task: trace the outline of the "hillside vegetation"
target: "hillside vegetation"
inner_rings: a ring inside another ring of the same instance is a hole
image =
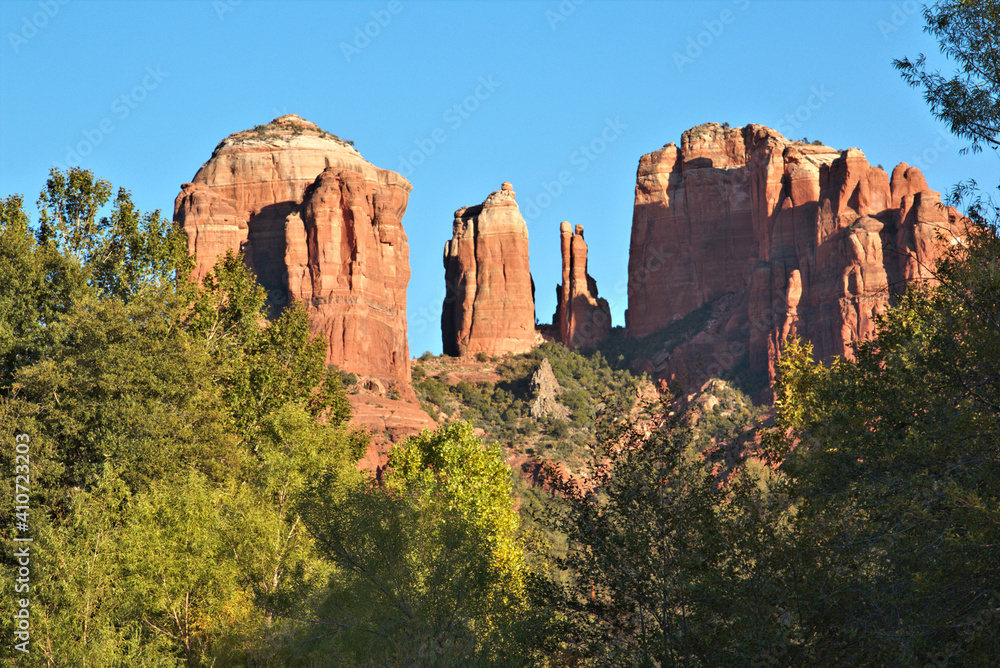
[[[413,362],[413,383],[421,403],[430,414],[445,420],[467,420],[484,431],[487,440],[496,440],[512,451],[560,462],[575,470],[587,459],[594,440],[598,415],[603,411],[628,412],[635,406],[642,380],[625,370],[614,370],[600,353],[584,354],[572,351],[557,343],[546,343],[530,352],[497,359],[471,362],[457,368],[450,358],[436,358],[427,354]],[[531,387],[531,380],[543,361],[548,360],[558,385],[554,391],[556,400],[566,409],[559,415],[531,416],[530,406],[536,396]],[[471,376],[474,380],[466,380],[461,376]]]
[[[701,310],[644,340],[613,339],[601,352],[579,353],[549,343],[525,355],[466,361],[424,355],[412,365],[419,399],[441,424],[394,445],[378,474],[358,468],[370,435],[351,427],[347,388],[356,379],[325,362],[326,345],[310,335],[308,313],[299,302],[268,322],[265,293],[240,257],[227,252],[198,286],[192,283],[184,238],[159,212],[137,211],[128,193],[82,169],[51,170],[32,222],[19,194],[0,199],[0,386],[2,577],[8,606],[1,620],[3,665],[159,668],[555,666],[811,667],[816,666],[996,666],[1000,642],[1000,205],[971,182],[955,193],[969,196],[967,232],[936,265],[934,284],[911,284],[850,359],[817,364],[808,341],[791,340],[779,356],[773,406],[767,416],[746,397],[748,376],[709,380],[686,395],[667,387],[658,399],[630,369],[636,360],[653,361],[700,328]],[[909,83],[922,88],[934,114],[977,149],[1000,148],[999,2],[944,0],[924,10],[928,30],[962,69],[951,78],[924,70],[925,57],[895,63]]]
[[[878,338],[858,346],[856,361],[817,365],[805,344],[792,343],[781,358],[773,427],[759,427],[761,413],[733,383],[713,378],[692,394],[643,403],[645,381],[610,363],[602,352],[578,353],[550,343],[524,355],[466,363],[427,355],[413,363],[415,386],[443,425],[395,446],[379,478],[356,468],[369,437],[349,428],[348,375],[324,364],[324,346],[310,337],[305,309],[294,305],[272,322],[265,321],[266,297],[240,258],[224,255],[201,286],[190,285],[178,232],[154,213],[139,213],[122,190],[108,212],[111,186],[80,170],[52,174],[44,194],[42,219],[33,231],[19,197],[3,199],[0,241],[0,423],[16,444],[0,454],[11,475],[0,482],[7,496],[28,501],[6,507],[4,578],[13,583],[28,568],[31,652],[18,654],[19,665],[239,666],[474,665],[923,665],[942,656],[958,665],[987,665],[1000,649],[998,563],[1000,397],[1000,241],[985,220],[939,265],[940,287],[913,289],[880,321]],[[24,536],[31,536],[29,567],[13,557]],[[9,614],[2,625],[10,639],[22,632]],[[538,394],[547,392],[546,412],[531,414]],[[532,377],[547,368],[552,378],[535,388]]]

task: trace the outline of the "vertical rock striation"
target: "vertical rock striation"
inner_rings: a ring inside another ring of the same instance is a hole
[[[577,225],[573,231],[569,222],[563,221],[560,227],[562,259],[562,283],[557,288],[557,308],[552,322],[558,329],[559,340],[569,348],[592,348],[607,338],[611,331],[610,309],[607,300],[598,297],[596,282],[587,272],[587,258],[588,248],[583,235],[583,225]]]
[[[228,248],[240,252],[266,290],[274,314],[291,300],[303,300],[310,314],[312,330],[327,342],[327,360],[345,369],[378,380],[380,386],[398,391],[403,398],[414,398],[411,390],[406,315],[406,289],[409,281],[408,242],[402,223],[412,185],[399,174],[370,165],[352,146],[295,115],[285,115],[266,125],[228,136],[176,198],[174,217],[187,234],[189,250],[195,259],[194,277],[200,280]]]
[[[526,352],[536,344],[534,309],[534,289],[530,273],[527,226],[519,211],[511,184],[505,182],[500,190],[490,194],[482,204],[459,209],[455,213],[452,239],[445,244],[444,255],[446,293],[442,314],[443,353],[455,356],[467,356],[482,353],[489,355]]]
[[[312,316],[313,328],[327,343],[328,357],[350,371],[385,381],[404,395],[411,395],[406,315],[406,291],[410,276],[407,239],[400,222],[407,203],[407,190],[383,186],[355,171],[331,167],[325,169],[305,191],[301,204],[287,217],[285,263],[290,296],[308,303]]]
[[[930,269],[949,243],[958,243],[961,225],[957,211],[942,206],[939,193],[930,191],[919,170],[900,163],[890,176],[879,167],[872,167],[858,149],[840,150],[788,140],[774,130],[758,125],[730,128],[711,123],[684,132],[680,147],[670,144],[639,159],[629,263],[629,304],[625,322],[630,336],[646,336],[708,303],[714,303],[708,325],[696,338],[658,359],[655,371],[662,376],[682,376],[696,366],[699,380],[739,363],[745,354],[752,370],[773,373],[779,350],[788,337],[798,335],[812,341],[818,359],[852,355],[852,344],[873,334],[875,317],[886,309],[906,281],[932,279]]]

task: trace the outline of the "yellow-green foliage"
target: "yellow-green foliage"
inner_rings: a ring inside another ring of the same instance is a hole
[[[518,634],[527,610],[524,559],[510,485],[510,472],[497,445],[483,446],[467,423],[456,423],[412,437],[392,451],[382,484],[334,471],[319,473],[296,505],[321,554],[337,566],[327,586],[317,592],[298,615],[313,622],[290,626],[278,658],[283,665],[305,665],[324,660],[330,665],[518,665],[526,650]]]
[[[511,474],[498,444],[485,445],[475,436],[469,422],[459,422],[413,436],[391,452],[389,462],[390,472],[386,477],[386,486],[389,491],[411,496],[428,512],[453,517],[467,525],[470,539],[480,546],[476,557],[483,560],[483,611],[487,620],[495,616],[505,617],[524,604],[524,554],[517,538],[519,519],[513,507],[514,501],[510,482]]]

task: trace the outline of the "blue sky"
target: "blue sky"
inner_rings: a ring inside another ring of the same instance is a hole
[[[439,319],[444,289],[442,253],[457,208],[478,203],[509,180],[528,221],[537,318],[550,322],[560,273],[559,221],[585,225],[591,270],[617,324],[623,324],[629,239],[636,168],[640,156],[678,139],[683,131],[702,122],[759,123],[840,148],[857,147],[888,170],[901,160],[922,167],[930,185],[941,191],[970,176],[988,184],[997,178],[996,155],[959,156],[963,144],[931,117],[919,91],[906,87],[891,65],[891,59],[923,52],[945,68],[935,41],[924,33],[918,3],[728,0],[721,2],[640,2],[585,0],[538,2],[275,2],[228,0],[152,2],[91,2],[84,0],[0,1],[0,196],[21,192],[33,204],[51,166],[78,161],[115,185],[127,187],[142,210],[160,209],[169,216],[180,184],[190,180],[223,137],[290,112],[353,142],[373,164],[402,172],[414,185],[404,223],[410,242],[409,337],[412,356],[441,350]]]

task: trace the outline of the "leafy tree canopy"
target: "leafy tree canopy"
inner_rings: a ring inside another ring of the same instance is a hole
[[[971,140],[970,147],[974,153],[986,148],[1000,149],[1000,43],[997,36],[997,27],[1000,23],[1000,3],[995,0],[946,0],[924,7],[925,31],[939,40],[941,51],[959,66],[958,72],[950,76],[937,71],[926,71],[926,56],[920,53],[914,61],[905,57],[893,63],[908,84],[923,90],[925,99],[934,115],[947,123],[956,136]]]

